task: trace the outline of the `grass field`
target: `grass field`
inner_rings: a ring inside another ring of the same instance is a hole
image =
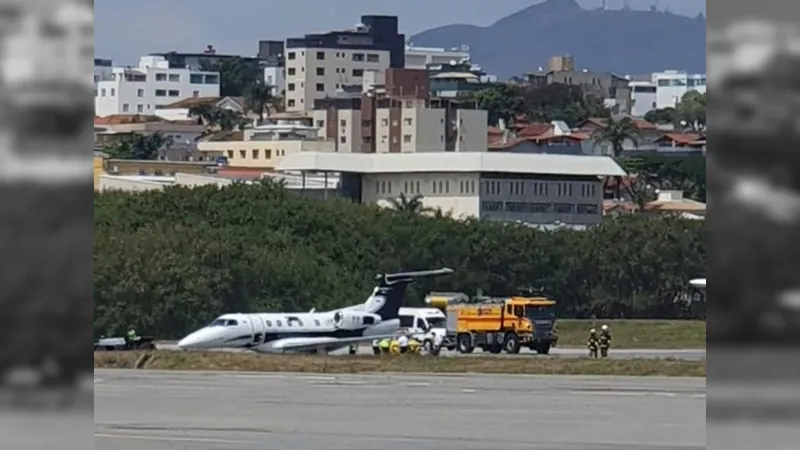
[[[619,320],[601,321],[561,319],[556,321],[556,326],[559,336],[558,347],[585,347],[590,328],[600,329],[601,324],[608,324],[611,330],[613,342],[611,347],[622,349],[701,349],[706,347],[706,321],[652,320]]]
[[[687,376],[706,377],[705,361],[690,361],[659,359],[630,359],[594,360],[579,358],[535,358],[483,357],[430,357],[411,355],[376,357],[371,355],[326,357],[298,355],[269,355],[160,351],[153,351],[151,360],[146,365],[146,369],[175,370],[221,370],[275,372],[334,373],[396,372],[401,373],[467,373],[572,375]],[[95,352],[94,362],[95,368],[134,368],[142,352]]]

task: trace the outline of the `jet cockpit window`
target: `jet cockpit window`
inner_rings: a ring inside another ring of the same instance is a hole
[[[214,326],[235,326],[239,323],[235,320],[227,319],[223,319],[219,318],[221,319],[216,319],[209,324],[209,326],[213,327]]]

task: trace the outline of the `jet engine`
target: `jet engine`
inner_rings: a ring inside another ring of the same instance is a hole
[[[380,322],[381,318],[377,315],[348,311],[339,311],[334,314],[334,324],[337,329],[352,330],[360,329],[374,325]]]

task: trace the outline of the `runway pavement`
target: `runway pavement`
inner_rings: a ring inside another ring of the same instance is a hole
[[[639,358],[650,359],[667,358],[700,361],[707,359],[705,349],[612,349],[609,356],[613,359],[628,359]],[[587,350],[576,348],[561,348],[557,347],[551,349],[550,356],[569,357],[587,357]],[[537,354],[529,349],[523,349],[519,355],[511,355],[504,353],[492,356],[511,357],[529,357],[533,356],[542,357],[547,356]],[[442,351],[441,356],[471,357],[485,355],[489,355],[480,351],[467,355],[456,352]],[[170,350],[178,350],[177,343],[169,341],[156,342],[157,349]],[[372,348],[368,345],[361,345],[358,354],[372,354]],[[230,352],[245,352],[248,350],[234,349],[220,349],[213,351]],[[347,354],[346,349],[332,353],[333,355],[340,354]]]
[[[264,450],[376,450],[485,450],[493,447],[514,450],[666,450],[705,449],[705,379],[660,378],[509,376],[454,375],[446,376],[372,375],[314,376],[299,374],[275,374],[168,372],[98,369],[95,373],[95,447],[107,450],[127,450],[146,448],[153,450]]]

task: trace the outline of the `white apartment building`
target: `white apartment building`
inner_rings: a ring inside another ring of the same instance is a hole
[[[467,46],[456,47],[451,49],[431,47],[416,47],[409,43],[405,49],[405,68],[410,69],[426,69],[429,64],[447,65],[453,62],[459,63],[470,59],[470,54]]]
[[[264,83],[267,85],[272,87],[271,94],[275,97],[281,96],[284,89],[286,81],[285,76],[285,68],[281,66],[273,65],[264,67]]]
[[[672,70],[668,70],[663,72],[653,73],[651,81],[656,85],[656,103],[659,110],[667,107],[675,107],[685,93],[693,90],[702,93],[706,93],[706,74],[690,74],[684,71]]]
[[[602,219],[603,185],[602,176],[624,176],[625,172],[611,157],[540,154],[482,153],[447,153],[384,154],[298,153],[285,158],[278,171],[323,172],[338,173],[341,181],[338,195],[363,203],[387,206],[402,193],[410,197],[421,195],[424,206],[452,214],[455,219],[473,217],[489,220],[516,222],[542,227],[563,225],[581,227],[599,224]]]
[[[631,92],[631,114],[635,117],[642,117],[650,111],[658,108],[657,91],[657,84],[649,81],[631,81],[629,84]]]
[[[313,114],[313,124],[320,129],[320,136],[335,141],[338,153],[400,153],[453,151],[458,152],[483,152],[487,151],[488,112],[484,110],[446,108],[438,102],[419,99],[392,100],[388,99],[374,99],[374,107],[365,105],[370,112],[365,115],[363,105],[364,99],[341,99],[342,108],[314,109]]]
[[[286,49],[285,100],[286,112],[303,112],[313,110],[315,100],[335,96],[341,87],[347,85],[362,85],[365,71],[375,70],[380,71],[390,67],[390,52],[385,50],[356,50],[341,48],[328,49],[324,48],[299,48],[294,47]]]
[[[109,73],[108,69],[96,70],[94,74],[103,76],[95,81],[95,115],[106,116],[117,114],[153,114],[157,107],[167,105],[182,99],[192,97],[218,97],[220,93],[220,73],[199,71],[183,68],[171,68],[167,60],[160,56],[145,56],[140,59],[139,67],[112,67]]]

